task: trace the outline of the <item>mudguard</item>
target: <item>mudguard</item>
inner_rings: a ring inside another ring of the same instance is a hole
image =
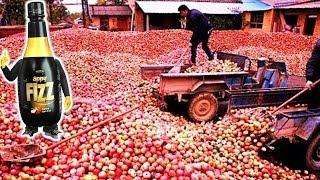
[[[307,141],[317,129],[317,128],[320,124],[320,117],[318,116],[314,117],[309,117],[298,129],[295,134],[297,136]]]

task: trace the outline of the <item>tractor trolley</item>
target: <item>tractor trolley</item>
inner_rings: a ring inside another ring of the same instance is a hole
[[[221,52],[216,52],[219,60],[230,60],[237,63],[242,70],[241,72],[194,73],[183,73],[189,67],[182,64],[180,73],[168,73],[176,65],[141,65],[141,74],[143,79],[148,79],[156,76],[160,76],[160,81],[159,94],[164,103],[185,102],[188,113],[191,119],[197,122],[203,122],[211,120],[217,115],[217,111],[222,104],[227,104],[228,110],[236,108],[246,108],[264,106],[277,106],[290,99],[290,104],[306,104],[308,101],[308,92],[300,93],[304,91],[305,77],[289,76],[284,62],[279,62],[267,60],[256,60],[256,71],[252,67],[254,60],[244,56]],[[304,143],[306,146],[305,161],[308,168],[315,171],[320,171],[320,109],[304,110],[290,109],[286,112],[281,112],[274,116],[274,125],[270,134],[270,142],[266,143],[268,148],[273,149],[273,143],[283,138],[288,139],[293,143]],[[297,95],[297,93],[301,95],[294,99],[290,97]]]
[[[222,52],[216,52],[219,60],[230,60],[236,63],[241,68],[242,72],[227,72],[205,73],[183,73],[189,67],[183,64],[179,73],[169,73],[170,69],[174,68],[176,65],[141,65],[141,75],[143,79],[149,79],[156,76],[160,76],[160,80],[159,95],[165,104],[185,102],[188,113],[191,119],[198,122],[202,122],[212,120],[217,114],[219,107],[227,104],[228,109],[253,107],[262,106],[272,106],[279,105],[303,89],[304,81],[303,77],[294,77],[288,75],[285,63],[265,60],[257,60],[256,70],[252,70],[253,60],[245,56],[238,55]],[[306,96],[302,96],[291,103],[304,103],[307,101]],[[293,83],[292,79],[298,79],[294,81],[299,83]]]

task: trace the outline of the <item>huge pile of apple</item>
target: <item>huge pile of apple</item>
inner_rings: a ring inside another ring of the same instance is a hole
[[[259,136],[270,129],[272,122],[270,118],[258,118],[254,110],[250,115],[247,109],[234,111],[217,123],[198,124],[190,122],[184,118],[160,110],[151,92],[158,87],[155,83],[141,80],[139,73],[139,63],[174,62],[178,63],[189,58],[187,54],[181,58],[191,34],[184,31],[175,30],[153,31],[142,33],[120,32],[101,32],[82,29],[70,29],[51,33],[54,50],[56,54],[63,62],[69,74],[74,98],[74,104],[71,112],[66,113],[61,123],[61,127],[64,132],[63,136],[67,137],[114,115],[127,110],[142,102],[146,103],[144,109],[137,110],[117,122],[109,123],[84,135],[47,152],[46,157],[36,164],[25,165],[5,164],[0,164],[0,174],[3,179],[14,179],[19,177],[23,179],[98,179],[171,179],[228,179],[232,178],[243,179],[261,179],[265,178],[280,179],[311,179],[316,177],[305,172],[291,170],[286,167],[276,165],[259,157],[257,153],[267,139]],[[303,73],[303,69],[293,68],[295,63],[290,61],[300,58],[300,64],[305,62],[312,48],[315,39],[301,36],[284,34],[253,34],[236,31],[215,32],[209,43],[212,49],[218,48],[230,52],[242,52],[254,57],[259,56],[259,52],[252,47],[278,52],[270,55],[277,55],[276,59],[288,60],[291,72],[297,74]],[[1,79],[0,84],[0,145],[6,145],[26,143],[36,143],[46,147],[54,143],[39,134],[32,140],[19,136],[22,129],[17,109],[14,85],[9,85]],[[24,36],[20,34],[0,40],[0,49],[7,48],[13,60],[20,56],[24,45]],[[199,61],[204,61],[205,56],[202,51],[199,55]],[[285,41],[296,42],[294,46]],[[295,56],[295,52],[302,55]]]

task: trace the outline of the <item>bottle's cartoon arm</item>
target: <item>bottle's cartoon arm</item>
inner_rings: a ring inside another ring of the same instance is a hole
[[[20,60],[17,62],[16,63],[11,70],[8,67],[9,62],[10,58],[8,54],[7,50],[3,50],[3,51],[0,57],[1,67],[2,70],[5,77],[8,81],[14,81],[17,77],[22,64],[22,60]]]
[[[56,59],[56,61],[57,67],[60,73],[60,78],[63,94],[64,92],[65,99],[64,104],[64,108],[66,112],[70,110],[72,105],[72,98],[70,94],[70,90],[68,85],[69,85],[65,72],[59,60]]]

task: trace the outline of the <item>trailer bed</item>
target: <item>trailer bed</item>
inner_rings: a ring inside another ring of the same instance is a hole
[[[153,65],[147,64],[144,64],[140,65],[140,70],[142,79],[147,80],[152,78],[158,76],[163,73],[168,73],[172,68],[176,66],[180,66],[181,68],[181,72],[185,72],[186,69],[192,66],[192,65],[172,64],[151,64]],[[233,62],[237,63],[239,68],[243,71],[250,71],[251,65],[249,58],[246,56],[239,55],[223,52],[217,51],[217,59],[222,60],[230,60]]]
[[[191,66],[187,65],[182,65],[164,64],[157,65],[142,64],[144,65],[140,65],[141,78],[145,80],[148,80],[158,76],[163,73],[168,73],[172,68],[176,66],[180,66],[181,67],[181,71],[184,71],[189,67]]]
[[[161,74],[161,77],[190,77],[188,78],[197,77],[217,77],[226,76],[230,77],[231,76],[248,75],[250,73],[242,71],[240,72],[222,72],[206,73],[175,73],[165,74]]]

